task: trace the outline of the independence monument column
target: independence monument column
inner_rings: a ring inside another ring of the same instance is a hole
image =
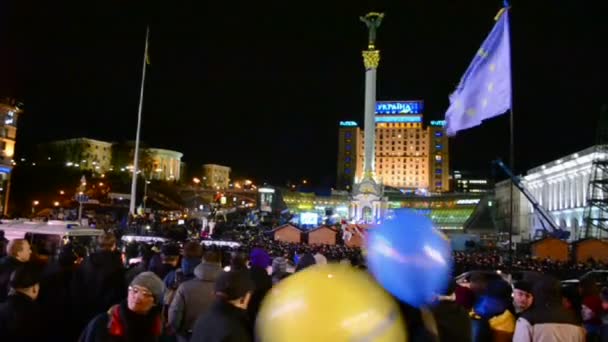
[[[365,93],[364,116],[364,166],[363,179],[357,181],[353,188],[350,215],[357,223],[375,223],[383,217],[385,207],[383,199],[383,190],[381,184],[375,180],[375,136],[376,126],[375,122],[376,102],[376,74],[380,59],[380,51],[376,49],[375,44],[377,31],[385,14],[372,12],[359,19],[365,23],[368,29],[368,44],[367,49],[362,52],[363,60],[365,68]]]

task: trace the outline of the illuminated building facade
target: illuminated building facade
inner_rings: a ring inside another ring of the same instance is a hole
[[[40,159],[45,158],[50,158],[49,160],[59,161],[66,164],[66,166],[79,168],[83,170],[89,170],[99,172],[106,172],[111,168],[112,154],[112,143],[83,137],[77,138],[53,141],[48,143],[39,145]]]
[[[583,216],[586,204],[587,195],[592,169],[592,162],[598,156],[594,146],[529,170],[522,179],[524,184],[536,199],[552,216],[554,222],[562,229],[569,231],[571,240],[577,239],[584,224]],[[514,192],[514,216],[515,220],[514,231],[520,235],[516,239],[529,240],[534,236],[535,230],[543,228],[529,201],[515,187]],[[504,217],[505,226],[509,221],[509,191],[510,179],[496,184],[496,200],[499,211]]]
[[[444,128],[445,121],[431,121],[429,125],[423,127],[423,101],[415,101],[385,102],[379,101],[376,105],[375,126],[375,167],[376,177],[383,185],[403,189],[424,189],[434,192],[446,192],[450,190],[449,145]],[[338,188],[348,190],[353,183],[363,179],[364,139],[363,131],[352,121],[340,122],[338,152]]]
[[[14,155],[16,140],[18,115],[22,112],[17,102],[14,99],[8,98],[0,101],[0,198],[0,206],[3,214],[7,214],[10,186],[10,180],[12,169],[14,163],[13,159]]]
[[[147,151],[150,159],[151,159],[154,172],[152,174],[152,179],[165,180],[179,180],[181,175],[181,159],[183,154],[179,152],[165,149],[153,148],[148,148]]]
[[[203,184],[207,187],[217,188],[221,189],[228,188],[230,181],[230,175],[231,169],[230,167],[214,164],[204,164],[203,167]]]
[[[134,147],[130,144],[124,145],[82,137],[78,138],[53,141],[38,145],[38,160],[46,160],[64,163],[67,167],[71,167],[103,173],[113,170],[113,163],[123,172],[133,169],[132,162]],[[140,148],[139,170],[143,170],[147,178],[158,180],[179,180],[182,167],[181,163],[182,153],[170,150],[157,148]]]

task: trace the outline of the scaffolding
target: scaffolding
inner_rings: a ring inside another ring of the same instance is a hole
[[[586,203],[583,216],[584,224],[584,229],[581,229],[578,238],[595,238],[599,239],[608,237],[608,105],[603,105],[600,114],[599,123],[597,129],[597,142],[595,146],[594,156],[587,194]]]

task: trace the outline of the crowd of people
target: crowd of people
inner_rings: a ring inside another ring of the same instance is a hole
[[[37,260],[27,240],[15,239],[6,244],[7,255],[0,259],[0,341],[253,341],[255,337],[254,323],[263,300],[269,290],[295,273],[316,265],[337,262],[366,271],[364,253],[359,249],[342,245],[316,246],[278,242],[262,235],[246,236],[238,247],[204,246],[198,241],[159,243],[130,243],[120,247],[113,232],[98,237],[97,250],[88,255],[85,248],[72,243],[64,245],[56,259],[44,264]],[[490,272],[472,272],[460,283],[450,280],[446,291],[440,292],[427,308],[416,308],[400,302],[410,341],[595,341],[608,340],[608,289],[600,289],[594,281],[582,280],[579,286],[562,288],[556,275],[569,276],[600,265],[568,265],[545,260],[522,259],[514,262],[520,270],[530,271],[512,284]],[[498,253],[454,253],[455,274],[470,270],[495,270],[505,264]]]

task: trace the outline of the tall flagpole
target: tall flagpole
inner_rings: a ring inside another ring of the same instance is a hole
[[[144,93],[144,89],[145,81],[148,50],[149,30],[149,25],[146,28],[146,33],[145,46],[143,60],[143,67],[141,83],[140,89],[140,93],[137,124],[135,145],[133,165],[132,172],[132,178],[131,191],[129,211],[131,215],[135,216],[136,193],[138,170],[139,156],[140,134],[142,117],[142,113]]]
[[[511,170],[515,174],[514,134],[514,125],[513,102],[513,74],[512,61],[511,26],[509,21],[509,48],[510,77],[511,79],[511,102],[509,120],[509,162]],[[513,241],[514,219],[514,185],[511,183],[510,190],[510,214],[509,237],[509,267],[510,273],[512,273],[513,257]],[[510,10],[510,4],[508,0],[504,0],[503,4],[506,11]]]

